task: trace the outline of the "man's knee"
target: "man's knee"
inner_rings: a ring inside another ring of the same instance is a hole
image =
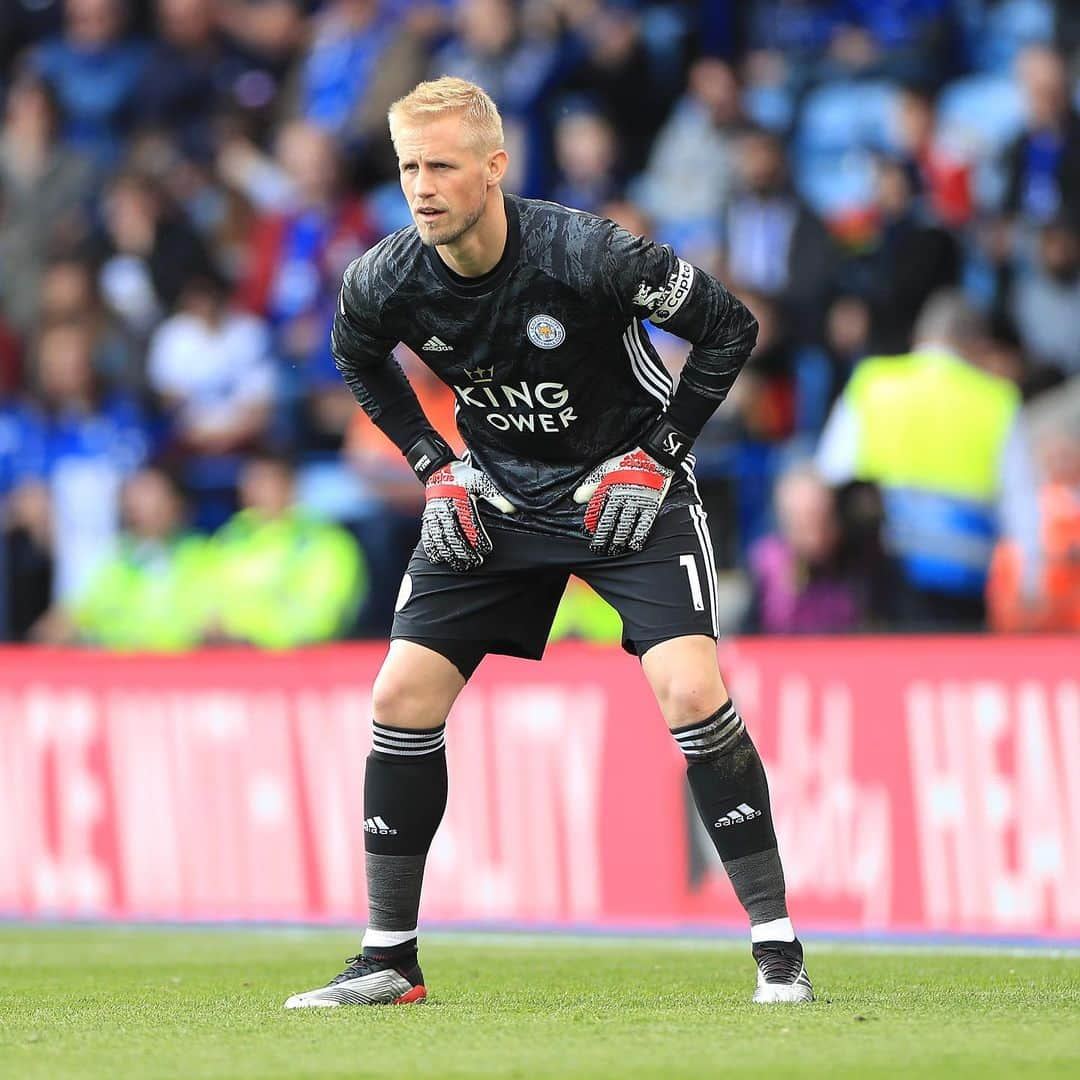
[[[662,642],[647,651],[642,658],[642,667],[669,727],[676,727],[700,721],[720,708],[728,697],[717,663],[715,642],[703,636],[691,636]]]
[[[695,722],[709,715],[722,705],[727,696],[719,677],[709,672],[694,672],[675,673],[656,689],[656,696],[661,710],[668,724],[673,727]]]
[[[372,689],[372,707],[375,720],[379,723],[394,727],[413,727],[418,709],[417,695],[410,687],[403,673],[388,670],[384,667],[377,676]]]
[[[419,654],[412,653],[419,647],[406,642],[410,649],[393,649],[377,675],[372,690],[372,705],[375,722],[389,727],[429,729],[442,724],[464,682],[460,674],[449,662],[425,650]]]
[[[408,671],[399,669],[387,671],[384,667],[377,677],[373,687],[372,700],[374,720],[383,725],[402,728],[429,728],[437,726],[445,720],[445,714],[442,710],[440,696],[410,677]]]

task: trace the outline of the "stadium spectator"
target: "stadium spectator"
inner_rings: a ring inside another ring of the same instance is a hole
[[[49,480],[71,460],[104,462],[115,476],[126,475],[141,465],[153,451],[153,435],[145,413],[137,399],[125,391],[108,387],[95,375],[93,363],[94,329],[83,322],[55,323],[42,331],[38,340],[34,370],[37,395],[41,404],[43,452],[40,475]]]
[[[869,589],[845,552],[843,532],[833,492],[809,465],[790,466],[778,479],[774,495],[777,530],[755,543],[748,557],[753,588],[753,603],[749,627],[764,633],[843,633],[865,628],[868,621]]]
[[[341,527],[309,516],[296,505],[293,468],[285,459],[255,457],[244,467],[240,480],[241,509],[213,537],[215,566],[218,582],[215,632],[226,640],[246,642],[266,648],[286,648],[330,639],[349,630],[369,585],[366,559],[353,536]]]
[[[235,95],[239,105],[251,110],[265,110],[274,103],[278,91],[298,53],[307,32],[305,17],[309,5],[307,0],[217,0],[216,11],[218,22],[233,44],[245,57],[248,67],[236,88]]]
[[[568,65],[566,88],[595,101],[598,111],[609,119],[619,134],[621,157],[629,174],[639,172],[649,159],[650,146],[672,105],[683,90],[686,14],[673,5],[651,7],[651,14],[661,13],[664,19],[647,21],[647,13],[621,2],[578,3],[574,0],[563,0],[554,5],[564,14],[576,36],[571,40],[584,51],[582,59]]]
[[[961,227],[970,220],[974,211],[973,177],[971,163],[959,148],[944,140],[939,131],[933,95],[913,85],[902,89],[898,105],[898,142],[905,160],[917,170],[928,208],[937,219],[950,227]]]
[[[1026,126],[1006,154],[1007,184],[1004,205],[1005,214],[1028,225],[1039,225],[1063,214],[1080,221],[1080,117],[1070,100],[1067,68],[1063,57],[1052,49],[1038,45],[1023,52],[1018,59],[1017,70],[1026,98]]]
[[[737,189],[723,214],[724,259],[728,277],[736,287],[762,294],[778,304],[803,340],[819,340],[823,305],[829,290],[832,256],[829,239],[821,222],[791,188],[783,145],[776,135],[761,129],[747,131],[737,142]]]
[[[233,102],[238,83],[246,68],[243,58],[218,28],[214,0],[155,0],[157,40],[153,43],[150,62],[139,84],[137,103],[138,124],[171,134],[185,154],[203,160],[210,159],[214,146],[215,132],[222,110]]]
[[[741,298],[758,322],[758,339],[750,359],[728,399],[740,422],[742,439],[766,443],[781,443],[793,433],[795,422],[792,334],[779,302],[766,295],[754,292],[744,292]]]
[[[81,240],[89,226],[88,213],[94,173],[88,160],[59,141],[60,118],[54,92],[38,76],[22,75],[8,87],[3,127],[0,133],[0,310],[23,334],[31,330],[37,313],[41,271],[46,257]]]
[[[224,584],[216,579],[208,539],[186,530],[184,498],[173,477],[159,469],[145,468],[134,474],[124,485],[121,498],[121,528],[112,551],[93,570],[84,589],[65,606],[52,609],[35,627],[36,639],[55,644],[80,642],[119,651],[173,652],[193,648],[204,638],[211,601]]]
[[[113,167],[122,155],[124,136],[132,130],[137,113],[138,91],[149,57],[145,43],[127,37],[126,29],[129,13],[126,0],[67,0],[63,34],[42,43],[32,55],[32,67],[54,87],[64,118],[64,138],[102,167]]]
[[[1036,597],[1025,598],[1022,587],[1022,560],[1015,544],[1002,542],[995,551],[988,580],[987,597],[991,627],[998,631],[1080,632],[1080,468],[1080,449],[1075,438],[1062,433],[1053,447],[1047,447],[1048,481],[1039,492],[1040,526],[1045,566]]]
[[[1019,394],[1014,386],[977,368],[967,359],[976,355],[985,331],[979,316],[956,292],[942,292],[931,299],[919,318],[913,352],[902,356],[872,357],[860,363],[830,416],[816,458],[823,476],[834,485],[862,479],[879,485],[884,499],[886,542],[904,573],[898,584],[904,625],[926,629],[980,629],[985,623],[984,590],[993,544],[1000,532],[1016,541],[1022,552],[1024,592],[1032,591],[1040,573],[1034,470],[1019,410]]]
[[[806,342],[797,335],[790,345],[788,365],[793,380],[794,404],[794,434],[804,443],[811,442],[804,450],[809,453],[821,432],[832,404],[847,381],[856,363],[868,354],[870,323],[869,307],[861,297],[840,291],[825,308],[823,343]]]
[[[896,79],[920,79],[933,84],[939,84],[949,71],[953,38],[953,0],[843,0],[844,27],[832,43],[833,58],[848,62],[851,69]]]
[[[267,430],[275,389],[275,373],[270,354],[270,340],[265,324],[254,316],[231,309],[225,284],[215,274],[193,277],[182,290],[177,311],[160,325],[150,341],[148,353],[148,382],[172,421],[172,441],[185,454],[224,455],[255,446]]]
[[[634,199],[655,224],[661,239],[669,232],[714,238],[720,218],[735,184],[737,136],[744,122],[738,83],[731,66],[714,56],[699,59],[690,69],[687,89],[657,136],[645,170],[634,187]]]
[[[909,167],[898,160],[883,158],[878,162],[875,201],[877,229],[872,247],[868,252],[853,259],[849,280],[870,303],[872,315],[872,346],[880,353],[898,353],[910,348],[912,328],[919,313],[933,293],[958,283],[961,269],[961,254],[957,238],[926,215],[918,199],[917,178]]]
[[[380,75],[380,64],[385,63],[397,29],[392,14],[381,0],[331,0],[315,18],[311,42],[299,64],[298,114],[335,136],[345,136],[355,127],[358,113],[366,110],[366,103]]]
[[[802,88],[823,70],[822,66],[835,38],[844,24],[843,4],[838,0],[759,0],[756,4],[736,4],[741,36],[750,57],[759,59],[766,58],[774,65],[789,70],[788,77],[794,86]]]
[[[547,188],[549,180],[548,137],[545,128],[547,95],[566,73],[566,57],[555,34],[530,33],[511,0],[458,0],[456,34],[434,55],[429,76],[453,75],[485,86],[502,113],[507,146],[514,148],[511,157],[519,163],[517,174],[511,182],[511,189],[527,196],[540,196]]]
[[[41,454],[39,476],[49,489],[53,527],[55,595],[62,603],[82,589],[89,572],[112,542],[117,528],[119,488],[124,478],[142,465],[153,451],[153,430],[138,400],[128,392],[107,387],[93,372],[93,329],[83,323],[61,323],[43,329],[37,343],[34,379],[41,404]]]
[[[1046,222],[1039,231],[1036,265],[1020,275],[1013,288],[1010,306],[1012,315],[1024,347],[1031,358],[1066,375],[1080,375],[1080,234],[1072,223],[1061,217]]]
[[[555,156],[557,172],[552,198],[557,202],[596,214],[604,202],[617,195],[620,186],[618,176],[618,144],[614,129],[603,116],[586,108],[575,108],[559,119],[554,127]]]
[[[120,172],[111,181],[103,202],[103,228],[95,242],[101,265],[99,276],[100,288],[106,302],[135,335],[144,336],[149,334],[158,321],[174,308],[185,285],[193,276],[214,274],[213,260],[203,241],[182,212],[170,205],[158,184],[146,173]]]
[[[865,300],[855,294],[841,293],[830,302],[825,319],[825,346],[831,371],[829,385],[828,400],[830,405],[847,381],[857,363],[867,355],[870,345],[871,323],[871,312]]]
[[[314,124],[298,121],[287,124],[277,139],[277,158],[292,188],[288,207],[280,212],[261,215],[254,224],[249,241],[244,274],[237,293],[240,305],[269,321],[277,355],[304,374],[326,351],[326,341],[336,299],[336,284],[344,268],[374,240],[362,203],[343,192],[340,160],[336,145],[327,133]]]
[[[93,365],[95,374],[107,386],[142,392],[145,384],[144,359],[141,343],[131,335],[114,313],[105,306],[99,290],[96,269],[88,259],[69,254],[50,261],[42,273],[38,298],[37,323],[43,327],[65,323],[79,323],[86,326],[93,338]]]
[[[32,481],[20,484],[5,502],[2,522],[4,603],[0,611],[3,621],[3,639],[18,642],[31,640],[37,622],[50,607],[54,584],[53,520],[48,487],[43,483]]]
[[[322,127],[338,140],[351,179],[361,188],[397,179],[397,163],[384,121],[390,104],[424,77],[434,42],[444,37],[450,22],[451,5],[442,1],[394,3],[387,0],[330,0],[313,15],[307,44],[283,91],[282,113],[292,119],[305,119]]]

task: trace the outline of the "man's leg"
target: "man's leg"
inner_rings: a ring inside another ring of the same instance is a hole
[[[432,840],[445,812],[447,793],[445,720],[466,679],[449,659],[413,641],[395,640],[376,678],[372,694],[374,719],[373,747],[366,764],[364,791],[365,842],[369,919],[363,942],[363,955],[390,959],[416,948],[417,917],[424,866]]]
[[[395,639],[373,685],[373,748],[367,760],[364,789],[364,821],[369,917],[359,956],[350,960],[345,972],[326,987],[288,999],[286,1008],[414,1001],[426,995],[417,961],[417,919],[426,856],[447,804],[447,777],[444,738],[446,716],[465,683],[463,672],[443,655],[413,641]]]
[[[738,899],[748,914],[755,957],[759,966],[759,985],[755,1001],[811,1000],[810,985],[802,966],[802,955],[786,908],[785,883],[773,825],[767,782],[760,757],[726,689],[718,667],[715,642],[710,637],[694,635],[669,639],[646,650],[641,664],[671,731],[687,760],[687,775],[696,806],[717,850]],[[763,988],[763,979],[772,980]]]

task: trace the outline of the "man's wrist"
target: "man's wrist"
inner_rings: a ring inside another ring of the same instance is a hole
[[[642,448],[659,463],[670,469],[674,469],[680,464],[690,451],[694,440],[671,423],[665,415],[661,415],[642,441]]]
[[[405,457],[408,463],[422,483],[426,483],[429,477],[440,468],[455,459],[456,455],[443,438],[433,431],[420,436],[405,452]]]

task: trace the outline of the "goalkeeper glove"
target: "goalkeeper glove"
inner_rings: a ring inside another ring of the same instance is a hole
[[[483,472],[458,460],[444,440],[434,432],[418,439],[406,452],[406,458],[416,474],[425,484],[425,505],[421,525],[421,542],[427,557],[432,563],[449,565],[454,572],[463,572],[480,565],[492,548],[491,540],[479,516],[476,500],[481,497],[506,515],[516,513],[516,507],[505,498]]]
[[[455,460],[439,469],[428,478],[425,485],[426,502],[421,524],[421,541],[428,559],[433,563],[447,563],[454,572],[463,572],[480,565],[492,549],[492,543],[478,512],[476,500],[482,498],[505,514],[513,514],[516,508],[498,491],[486,474],[460,461]]]
[[[604,461],[592,471],[574,493],[574,502],[586,505],[585,530],[591,537],[590,550],[597,554],[616,555],[642,550],[657,517],[677,465],[689,451],[693,442],[662,418],[638,447]]]

